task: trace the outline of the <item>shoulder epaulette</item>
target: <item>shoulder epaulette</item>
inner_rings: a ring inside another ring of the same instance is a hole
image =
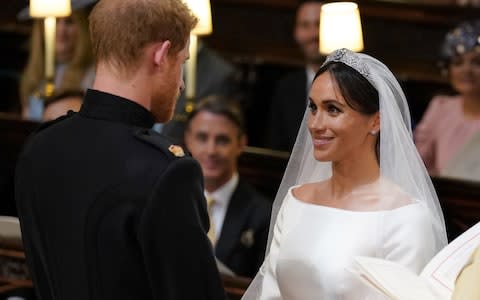
[[[151,129],[142,129],[141,130],[137,130],[134,134],[136,138],[151,145],[160,150],[168,156],[171,157],[176,157],[178,158],[188,156],[181,146],[171,143],[168,139],[157,132]]]

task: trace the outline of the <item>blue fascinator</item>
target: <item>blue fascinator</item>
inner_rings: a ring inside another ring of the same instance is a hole
[[[463,22],[449,32],[446,36],[443,44],[441,50],[441,55],[443,60],[450,61],[451,58],[471,51],[476,50],[480,51],[480,20],[473,20],[469,21]]]

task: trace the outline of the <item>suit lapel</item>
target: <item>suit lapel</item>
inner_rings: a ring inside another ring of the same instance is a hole
[[[245,195],[245,189],[240,179],[238,185],[233,194],[228,207],[225,218],[226,222],[224,221],[220,237],[216,244],[215,249],[216,256],[222,260],[226,260],[236,246],[236,245],[241,234],[244,229],[245,224],[248,220],[248,212],[250,208],[248,196]]]

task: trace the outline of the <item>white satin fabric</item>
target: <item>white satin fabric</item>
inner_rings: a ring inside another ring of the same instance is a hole
[[[427,208],[419,202],[403,206],[393,210],[375,211],[350,211],[307,203],[295,198],[290,188],[276,221],[270,252],[262,267],[263,282],[258,299],[267,300],[298,300],[385,299],[378,293],[363,283],[354,272],[353,256],[360,255],[383,258],[400,263],[418,274],[434,254],[435,250],[425,245],[433,244],[433,234]],[[385,226],[382,237],[378,238],[378,226]]]

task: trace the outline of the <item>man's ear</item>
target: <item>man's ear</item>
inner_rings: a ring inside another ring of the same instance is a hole
[[[171,47],[171,43],[169,40],[159,43],[154,47],[153,60],[154,64],[158,67],[162,67],[165,62],[167,56]]]

